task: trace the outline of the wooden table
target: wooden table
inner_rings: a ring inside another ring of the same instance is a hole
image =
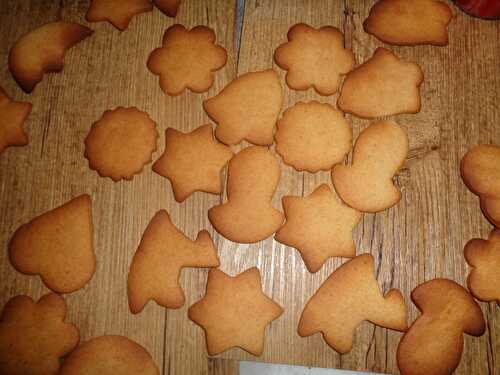
[[[9,149],[0,156],[0,279],[0,305],[19,293],[36,297],[48,292],[38,278],[21,275],[10,266],[6,250],[9,239],[19,225],[83,192],[92,194],[97,271],[84,290],[65,296],[69,306],[69,320],[80,327],[83,340],[103,334],[124,334],[146,347],[165,374],[236,374],[239,359],[397,373],[395,353],[401,334],[364,323],[356,332],[354,349],[347,355],[336,354],[319,335],[301,339],[295,331],[305,302],[344,259],[331,260],[314,276],[307,271],[297,251],[269,239],[253,245],[237,245],[216,234],[207,219],[207,209],[220,202],[223,197],[197,193],[181,204],[175,203],[169,182],[151,171],[150,165],[130,182],[115,183],[88,168],[83,141],[90,127],[106,109],[122,106],[135,106],[148,112],[159,125],[161,137],[155,160],[164,149],[164,131],[168,126],[187,131],[210,121],[202,109],[202,100],[214,95],[240,73],[275,67],[283,79],[285,73],[273,64],[273,50],[285,40],[288,28],[299,21],[316,26],[333,25],[344,31],[347,45],[354,50],[358,63],[366,60],[381,43],[363,32],[362,25],[373,1],[353,0],[243,0],[242,29],[237,24],[236,0],[185,0],[175,21],[156,11],[136,16],[127,30],[121,33],[106,23],[91,24],[95,34],[68,52],[63,74],[46,75],[32,95],[24,95],[12,79],[7,67],[8,50],[21,35],[46,22],[62,19],[86,23],[84,19],[89,0],[1,0],[0,5],[0,83],[14,99],[31,101],[35,107],[25,126],[30,138],[29,147]],[[403,58],[419,63],[425,72],[421,113],[395,117],[409,133],[411,149],[406,165],[395,179],[403,191],[403,199],[396,207],[375,215],[366,215],[356,230],[357,253],[370,252],[376,257],[377,278],[384,291],[396,286],[404,293],[412,322],[419,314],[408,295],[418,284],[436,277],[447,277],[464,284],[468,269],[463,257],[463,246],[470,238],[487,236],[491,228],[480,212],[477,198],[466,189],[459,175],[459,161],[468,148],[479,143],[500,143],[500,23],[472,19],[454,8],[456,16],[450,25],[450,44],[446,47],[389,47]],[[168,209],[174,223],[193,238],[200,229],[208,228],[218,245],[222,270],[233,275],[255,265],[261,270],[265,292],[286,308],[284,314],[267,332],[264,356],[257,359],[236,348],[214,358],[207,357],[202,330],[187,319],[186,309],[204,295],[207,270],[185,270],[181,277],[188,301],[180,310],[166,310],[151,302],[141,314],[133,316],[127,306],[126,279],[130,262],[145,228],[157,209]],[[169,98],[160,89],[157,78],[145,68],[149,53],[160,45],[163,31],[175,22],[191,27],[204,23],[216,31],[218,42],[228,50],[228,65],[216,75],[215,85],[204,95],[189,93]],[[465,337],[464,355],[456,374],[500,374],[500,308],[495,303],[480,303],[487,321],[487,332],[480,338]],[[299,173],[283,164],[281,180],[273,203],[279,208],[282,195],[307,195],[322,182],[329,182],[329,173]],[[299,100],[315,99],[335,104],[337,97],[320,97],[311,91],[299,92],[286,89],[286,108]],[[356,134],[370,122],[349,116]]]

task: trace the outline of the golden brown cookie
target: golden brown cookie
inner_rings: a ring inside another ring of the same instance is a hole
[[[316,29],[302,22],[291,27],[287,35],[288,41],[277,48],[274,55],[276,64],[287,71],[286,78],[287,85],[292,89],[299,90],[306,90],[312,87],[321,95],[331,95],[337,92],[340,82],[340,76],[346,74],[353,69],[355,63],[354,54],[344,47],[344,36],[336,27],[326,26]]]
[[[160,375],[160,373],[151,356],[142,346],[123,336],[101,336],[88,341],[79,347],[65,359],[61,371],[59,375]]]
[[[293,166],[296,170],[301,171],[305,170],[314,173],[320,170],[330,170],[334,164],[342,162],[352,146],[352,127],[344,117],[342,113],[329,104],[312,101],[307,103],[299,102],[292,107],[286,110],[277,124],[277,131],[275,135],[276,145],[276,152],[282,157],[285,164]]]
[[[300,319],[298,330],[299,335],[305,337],[321,332],[326,343],[339,353],[348,353],[352,348],[354,331],[363,321],[367,320],[379,326],[400,331],[407,330],[407,312],[403,297],[398,289],[392,289],[384,296],[381,292],[374,274],[374,258],[369,254],[363,254],[352,259],[335,270],[307,303]]]
[[[484,144],[472,148],[463,158],[461,162],[461,174],[464,181],[468,188],[475,194],[479,196],[481,208],[484,214],[493,225],[500,229],[500,146],[488,144]]]
[[[65,356],[77,346],[79,341],[79,330],[73,325],[65,322],[67,307],[63,298],[56,294],[50,293],[40,298],[36,304],[29,296],[17,296],[13,298],[6,304],[0,317],[0,371],[2,375],[54,375],[59,373],[60,365],[60,359]]]
[[[274,128],[283,104],[283,94],[278,74],[271,70],[252,72],[241,75],[230,83],[215,97],[205,100],[203,105],[206,112],[218,125],[215,132],[216,137],[222,142],[229,145],[237,144],[244,140],[257,145],[271,145],[274,141],[273,136]]]
[[[187,312],[190,319],[205,330],[208,355],[212,356],[223,352],[233,347],[238,347],[256,356],[260,356],[263,352],[265,329],[269,324],[283,313],[283,309],[271,299],[264,294],[262,290],[260,274],[258,268],[254,267],[234,277],[230,276],[215,268],[209,271],[206,293],[203,299],[192,305]]]
[[[141,111],[134,107],[127,108],[117,107],[116,109],[105,111],[101,119],[93,124],[85,140],[85,152],[84,156],[88,159],[90,168],[97,171],[101,177],[109,177],[116,182],[122,179],[131,180],[134,176],[142,171],[144,166],[152,161],[152,155],[156,149],[159,135],[156,129],[156,124],[147,113]]]
[[[83,194],[62,205],[35,218],[28,223],[21,226],[14,234],[9,245],[9,254],[11,263],[19,272],[30,275],[39,275],[46,286],[57,293],[70,293],[83,288],[91,278],[95,270],[95,258],[93,246],[93,228],[91,208],[92,203],[89,195]]]
[[[118,29],[122,31],[126,29],[134,16],[146,12],[151,11],[153,7],[150,0],[92,0],[91,4],[87,12],[86,17],[87,21],[92,22],[98,22],[107,21],[109,22]]]
[[[128,290],[129,306],[132,313],[136,314],[142,311],[147,302],[152,299],[160,305],[167,308],[179,308],[185,303],[185,297],[179,282],[181,269],[185,267],[219,267],[219,261],[216,248],[208,232],[204,230],[199,232],[196,241],[192,241],[173,225],[168,214],[165,210],[160,210],[155,215],[146,229],[139,246],[133,258],[128,277]]]
[[[222,189],[221,178],[221,171],[232,157],[233,153],[231,149],[214,139],[211,124],[206,124],[188,133],[182,133],[172,128],[167,128],[165,137],[166,147],[164,153],[153,165],[153,171],[169,179],[171,183],[176,201],[182,202],[194,192],[199,191],[216,194],[220,194]]]
[[[416,113],[420,111],[421,103],[419,88],[425,78],[420,67],[414,63],[402,61],[390,51],[384,48],[377,48],[372,58],[356,68],[348,74],[344,82],[337,105],[343,111],[362,118],[372,118],[407,113]]]
[[[321,184],[313,193],[306,197],[284,196],[282,200],[286,221],[276,234],[275,239],[283,244],[296,248],[300,252],[305,264],[310,272],[317,272],[329,257],[354,257],[356,252],[355,244],[351,233],[361,219],[361,213],[341,203],[334,193],[327,184]]]
[[[400,341],[397,351],[397,363],[402,375],[446,375],[451,374],[459,364],[463,348],[463,333],[475,336],[483,335],[485,328],[485,323],[481,309],[468,292],[461,286],[453,281],[445,279],[435,279],[426,282],[415,288],[411,294],[412,301],[422,313],[413,323]]]
[[[363,25],[366,32],[373,35],[383,42],[396,45],[412,45],[427,44],[443,46],[448,44],[448,33],[447,28],[453,16],[451,9],[447,4],[441,1],[433,0],[380,0],[374,4],[370,11],[369,17],[364,21]]]
[[[154,5],[159,9],[166,15],[170,17],[176,17],[181,0],[153,0]]]
[[[208,212],[209,220],[217,231],[231,241],[242,243],[253,243],[265,239],[273,234],[283,223],[284,215],[272,206],[271,201],[278,184],[280,176],[280,167],[277,159],[266,147],[253,146],[244,149],[235,155],[229,163],[228,171],[227,194],[228,199],[226,203],[212,207]]]
[[[19,39],[10,51],[9,58],[9,68],[14,78],[20,86],[25,92],[30,93],[34,88],[43,78],[44,73],[58,72],[62,70],[66,51],[77,43],[90,36],[93,31],[86,27],[76,23],[58,21],[46,24],[26,34]]]
[[[0,155],[8,146],[23,146],[28,144],[28,138],[23,128],[23,124],[31,112],[32,108],[32,104],[30,103],[12,101],[3,89],[4,88],[0,87]]]
[[[408,136],[402,128],[392,121],[380,121],[370,125],[361,132],[354,146],[352,166],[336,165],[332,171],[332,180],[336,191],[342,200],[350,206],[362,212],[378,212],[391,207],[399,202],[401,198],[401,191],[393,184],[393,177],[404,164],[409,148]]]
[[[465,258],[467,262],[472,268],[467,279],[468,287],[472,294],[479,300],[488,302],[496,300],[500,304],[500,229],[494,229],[490,234],[488,240],[476,239],[470,240],[466,245],[464,251]]]
[[[220,69],[226,64],[227,54],[224,48],[215,44],[216,37],[213,30],[205,26],[197,26],[190,30],[181,25],[177,24],[167,29],[164,35],[162,47],[154,50],[150,55],[147,64],[148,69],[154,74],[160,76],[160,86],[167,95],[180,95],[186,88],[198,93],[206,92],[214,83],[214,72]]]

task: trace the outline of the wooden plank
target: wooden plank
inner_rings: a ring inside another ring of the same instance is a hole
[[[353,48],[358,64],[366,60],[381,43],[364,33],[361,26],[373,2],[354,0],[249,0],[245,1],[241,39],[236,26],[236,1],[185,0],[175,21],[156,11],[137,16],[122,34],[107,23],[91,24],[96,34],[69,51],[63,73],[47,75],[32,95],[23,95],[6,68],[8,51],[18,37],[37,26],[61,18],[83,23],[89,1],[73,0],[60,1],[5,0],[0,3],[0,55],[4,62],[0,69],[0,83],[15,99],[32,101],[35,107],[26,125],[31,141],[28,147],[9,149],[0,156],[0,246],[5,249],[14,230],[22,223],[84,192],[92,194],[98,268],[87,288],[66,297],[70,311],[69,319],[80,327],[83,339],[107,333],[127,335],[147,348],[164,374],[237,374],[240,359],[398,373],[394,355],[401,334],[365,323],[356,331],[354,348],[350,354],[338,355],[324,343],[319,335],[301,339],[295,331],[305,302],[344,259],[332,259],[314,276],[306,270],[298,252],[269,239],[253,245],[238,245],[216,234],[206,218],[206,211],[226,197],[197,193],[181,204],[175,203],[168,181],[152,172],[149,166],[131,182],[114,183],[90,170],[83,156],[83,140],[91,126],[106,109],[118,106],[135,106],[148,112],[158,124],[161,135],[155,160],[164,149],[164,130],[171,126],[186,132],[209,121],[202,109],[202,100],[215,94],[238,74],[274,67],[284,79],[284,72],[273,64],[273,50],[286,39],[288,28],[299,21],[315,26],[332,25],[344,30],[347,45]],[[491,228],[479,211],[477,198],[466,189],[459,176],[458,163],[468,148],[480,142],[500,143],[500,75],[500,23],[468,18],[457,10],[450,31],[449,47],[390,47],[402,58],[420,63],[427,77],[422,88],[423,107],[419,114],[393,117],[409,132],[411,149],[408,161],[396,180],[404,192],[401,204],[385,212],[366,216],[355,232],[359,252],[371,252],[376,258],[378,279],[383,289],[400,288],[408,302],[411,321],[419,314],[409,299],[409,292],[421,282],[437,277],[449,277],[463,284],[468,272],[462,253],[464,244],[472,237],[485,237]],[[218,245],[222,271],[234,275],[256,265],[261,271],[265,292],[286,308],[284,315],[267,330],[265,353],[258,359],[236,348],[214,358],[207,358],[203,331],[187,319],[186,309],[204,295],[207,271],[185,270],[180,278],[186,293],[186,305],[178,310],[166,310],[151,303],[136,317],[127,310],[126,281],[129,264],[144,230],[154,213],[163,207],[169,211],[173,222],[193,239],[200,229],[209,229]],[[215,86],[207,93],[166,97],[160,89],[156,78],[144,66],[150,52],[160,45],[164,30],[175,22],[190,27],[203,23],[216,31],[218,42],[228,50],[228,65],[216,75]],[[500,310],[497,305],[481,303],[489,328],[481,339],[466,337],[463,359],[455,374],[499,374]],[[9,264],[6,250],[0,253],[0,306],[20,292],[37,297],[47,291],[38,278],[20,275]],[[281,181],[273,202],[279,208],[282,195],[307,195],[322,182],[329,182],[329,173],[300,173],[283,165]],[[299,92],[286,89],[285,109],[298,101],[315,99],[334,104],[338,96],[322,97],[311,91]],[[370,123],[351,116],[355,135]]]

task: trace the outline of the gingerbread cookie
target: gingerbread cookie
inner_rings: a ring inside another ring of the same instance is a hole
[[[64,299],[56,294],[50,293],[40,298],[36,304],[29,296],[17,296],[13,298],[6,304],[0,317],[0,371],[2,375],[27,375],[31,374],[44,375],[53,375],[59,373],[60,359],[65,356],[77,346],[79,341],[79,330],[73,325],[65,322],[67,308]]]
[[[495,229],[490,234],[488,240],[474,239],[468,242],[465,247],[464,252],[465,258],[467,262],[472,268],[467,280],[469,290],[477,299],[488,302],[495,301],[500,304],[500,229]]]
[[[214,356],[233,347],[238,347],[256,356],[260,356],[263,352],[265,329],[269,324],[283,313],[283,309],[271,299],[264,294],[262,290],[260,274],[258,268],[254,267],[234,277],[229,276],[216,268],[209,271],[206,293],[203,299],[191,306],[187,312],[190,319],[205,330],[208,355]]]
[[[92,0],[91,4],[87,12],[86,17],[87,21],[92,22],[98,22],[107,21],[109,22],[118,29],[122,31],[127,28],[131,20],[134,16],[144,12],[151,11],[153,7],[150,0]]]
[[[483,335],[485,328],[485,323],[481,309],[468,292],[461,286],[453,281],[445,279],[435,279],[426,282],[415,288],[411,294],[412,300],[422,313],[420,317],[416,319],[402,338],[397,348],[397,363],[402,375],[444,375],[451,374],[459,364],[463,348],[463,333],[475,336]]]
[[[416,113],[420,111],[421,103],[419,88],[424,79],[423,73],[420,67],[414,63],[402,61],[390,51],[384,48],[377,48],[372,58],[356,68],[348,74],[344,82],[337,105],[343,111],[362,118],[372,118],[407,113]]]
[[[152,299],[160,305],[169,308],[180,308],[185,302],[184,294],[179,283],[180,272],[183,267],[219,267],[219,261],[216,249],[208,231],[199,231],[196,241],[192,241],[173,225],[168,214],[165,210],[160,210],[153,218],[145,231],[140,244],[133,258],[128,277],[128,292],[130,311],[135,314],[141,312],[148,301]]]
[[[364,22],[363,25],[366,32],[373,35],[382,41],[390,44],[401,45],[412,45],[427,44],[443,46],[448,44],[448,33],[447,28],[453,16],[451,9],[446,3],[436,0],[420,0],[416,1],[408,0],[380,0],[371,8],[369,16]]]
[[[203,105],[206,112],[218,125],[215,132],[217,139],[226,144],[231,145],[237,144],[244,140],[257,145],[271,145],[274,141],[273,136],[274,128],[283,104],[283,95],[278,74],[271,69],[264,71],[247,73],[240,76],[227,85],[217,96],[204,101]]]
[[[284,218],[283,214],[272,206],[271,201],[278,184],[280,176],[280,167],[277,158],[265,147],[252,146],[244,149],[234,156],[229,163],[227,189],[227,202],[209,209],[208,214],[209,220],[217,231],[225,237],[232,241],[242,243],[253,243],[265,239],[274,233],[283,222]]]
[[[288,41],[277,48],[274,55],[276,64],[287,71],[286,78],[287,85],[292,89],[299,90],[306,90],[312,87],[321,95],[332,95],[338,90],[341,75],[345,75],[354,68],[355,61],[353,52],[344,47],[344,36],[336,27],[326,26],[317,29],[302,23],[292,26],[287,35]]]
[[[89,340],[78,348],[65,359],[60,374],[61,375],[159,375],[160,373],[151,356],[142,346],[131,340],[123,336],[113,336],[102,336]]]
[[[329,257],[355,257],[356,248],[352,235],[352,231],[361,219],[361,213],[341,203],[328,185],[322,184],[311,194],[307,197],[286,196],[282,198],[283,206],[286,218],[286,222],[278,231],[275,236],[276,240],[288,246],[296,248],[300,253],[309,271],[314,273],[318,271]]]
[[[0,88],[0,155],[8,146],[23,146],[28,144],[28,138],[23,129],[23,124],[31,112],[32,108],[32,104],[30,103],[12,101],[1,86]]]
[[[172,128],[167,128],[165,137],[166,147],[164,153],[153,165],[153,171],[169,179],[171,183],[176,201],[182,202],[194,192],[199,191],[216,194],[220,194],[222,189],[220,172],[233,156],[232,149],[218,142],[214,138],[211,124],[206,124],[189,133],[182,133]]]
[[[475,194],[479,196],[481,208],[484,214],[490,221],[496,227],[500,228],[500,146],[484,144],[472,148],[463,158],[461,162],[461,174],[464,181],[468,188]]]
[[[177,24],[167,29],[164,35],[162,47],[154,50],[150,55],[147,64],[149,70],[154,74],[160,76],[160,86],[167,95],[179,95],[187,88],[194,92],[199,93],[206,92],[214,83],[214,72],[220,69],[226,64],[227,58],[226,50],[220,46],[215,44],[216,37],[213,30],[205,26],[198,26],[188,31],[184,26]]]
[[[154,5],[159,9],[166,15],[170,17],[176,17],[181,0],[153,0]]]
[[[409,148],[408,136],[402,128],[392,121],[381,121],[370,125],[360,133],[354,147],[352,166],[336,165],[332,171],[332,179],[335,189],[342,200],[351,207],[363,212],[378,212],[389,208],[398,203],[401,198],[401,191],[393,184],[393,177],[404,164]]]
[[[76,23],[58,21],[46,24],[26,34],[19,39],[10,51],[9,58],[9,68],[14,78],[20,86],[25,92],[30,93],[38,83],[42,80],[45,73],[58,72],[62,70],[66,51],[77,43],[90,36],[93,31],[86,27]]]
[[[134,176],[142,171],[144,166],[152,161],[152,155],[156,149],[159,135],[156,129],[156,124],[147,113],[141,111],[134,107],[127,108],[119,107],[113,110],[105,111],[101,119],[93,124],[85,140],[85,152],[84,156],[88,159],[90,168],[97,171],[101,177],[109,177],[116,182],[122,179],[131,180]]]
[[[277,131],[275,135],[276,143],[276,152],[282,157],[285,164],[293,166],[296,170],[301,171],[305,170],[314,173],[320,170],[330,170],[334,164],[342,162],[352,146],[352,130],[351,126],[344,117],[342,113],[329,104],[323,104],[316,101],[312,101],[308,103],[299,102],[284,112],[283,117],[277,122]]]
[[[93,229],[91,209],[91,197],[85,194],[75,198],[64,204],[35,218],[28,223],[21,226],[14,234],[9,245],[9,254],[11,263],[19,272],[30,275],[39,275],[46,286],[57,293],[69,293],[81,289],[91,278],[95,270],[95,257],[93,247]]]
[[[384,296],[378,287],[374,272],[374,260],[371,254],[363,254],[347,262],[334,271],[308,302],[301,316],[298,329],[299,335],[305,337],[321,332],[325,341],[335,350],[340,353],[348,353],[352,348],[354,331],[363,321],[367,320],[379,326],[400,331],[407,330],[407,312],[403,297],[397,289],[392,289]]]

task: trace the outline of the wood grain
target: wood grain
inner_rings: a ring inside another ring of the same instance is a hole
[[[0,84],[14,99],[32,101],[35,109],[25,125],[31,141],[27,147],[9,149],[0,155],[0,258],[0,307],[15,294],[27,294],[37,298],[47,291],[38,278],[18,274],[9,263],[6,248],[11,235],[19,225],[83,192],[92,194],[97,270],[91,282],[82,290],[67,296],[71,321],[80,327],[83,340],[103,334],[123,334],[140,343],[150,352],[164,374],[201,374],[234,375],[240,359],[398,373],[394,354],[401,334],[365,323],[356,331],[354,349],[341,356],[325,345],[320,335],[301,339],[295,331],[304,304],[343,259],[331,259],[317,274],[308,273],[298,252],[269,239],[253,245],[238,245],[219,236],[208,223],[206,211],[226,197],[197,193],[181,204],[175,203],[169,182],[151,171],[150,165],[130,182],[115,183],[90,170],[83,154],[83,141],[92,123],[107,109],[119,106],[135,106],[148,112],[157,123],[161,136],[155,160],[164,149],[164,131],[168,126],[187,132],[209,121],[202,109],[202,100],[213,95],[239,74],[274,67],[284,79],[284,72],[273,63],[273,50],[286,40],[286,33],[293,24],[302,21],[314,26],[333,25],[345,32],[347,46],[353,49],[358,64],[370,57],[380,42],[363,32],[362,24],[373,2],[358,0],[244,0],[242,32],[237,26],[236,0],[184,0],[175,21],[155,10],[135,17],[127,30],[121,33],[108,23],[89,24],[95,35],[69,50],[63,73],[46,75],[31,96],[22,94],[7,69],[8,50],[22,34],[42,24],[62,18],[88,25],[84,18],[89,0],[42,1],[36,0],[3,0],[0,4]],[[413,321],[419,314],[409,298],[410,291],[425,280],[446,276],[464,285],[468,269],[463,257],[463,246],[471,237],[485,237],[491,228],[481,214],[477,198],[461,182],[458,165],[468,148],[479,143],[500,143],[500,22],[483,21],[466,16],[455,8],[455,16],[450,27],[450,44],[446,47],[389,47],[404,59],[419,63],[425,73],[420,114],[392,117],[409,132],[411,150],[406,165],[396,178],[403,191],[403,199],[396,207],[375,215],[365,215],[356,232],[357,253],[371,252],[376,258],[377,278],[384,291],[394,287],[403,291]],[[173,222],[193,239],[199,230],[207,228],[218,244],[222,271],[234,275],[256,265],[261,271],[265,292],[285,308],[285,314],[267,329],[265,352],[259,359],[235,348],[215,358],[207,358],[203,331],[187,319],[186,309],[204,295],[207,271],[189,269],[182,272],[181,282],[186,292],[186,305],[178,310],[165,310],[151,302],[140,315],[129,314],[126,292],[127,269],[145,228],[157,209],[168,209]],[[169,98],[160,89],[157,78],[145,68],[148,54],[160,44],[164,30],[175,22],[190,27],[201,24],[214,28],[218,42],[227,49],[229,58],[226,67],[216,74],[215,86],[203,95],[188,93]],[[488,329],[482,338],[466,337],[463,358],[455,374],[479,374],[500,375],[500,306],[481,302]],[[279,208],[282,195],[308,195],[322,182],[330,182],[329,173],[299,173],[283,164],[281,181],[273,202]],[[322,97],[312,91],[294,92],[285,87],[285,109],[298,101],[314,99],[334,104],[338,96]],[[370,122],[349,116],[356,136]]]

